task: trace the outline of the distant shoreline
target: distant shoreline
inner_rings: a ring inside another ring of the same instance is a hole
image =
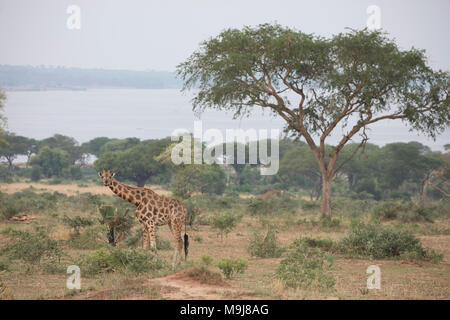
[[[39,91],[60,90],[83,91],[92,88],[119,88],[142,89],[178,89],[182,87],[182,81],[176,77],[175,72],[163,71],[145,71],[123,70],[99,69],[70,68],[62,67],[0,65],[0,88],[9,91]]]
[[[31,88],[25,87],[1,87],[2,90],[6,92],[34,92],[57,91],[78,91],[99,90],[109,90],[113,89],[122,90],[163,90],[168,89],[166,90],[180,89],[181,91],[181,87],[175,87],[153,88],[146,88],[126,87],[106,86],[104,87],[81,87],[77,88],[71,87],[53,87],[37,88],[29,87]]]

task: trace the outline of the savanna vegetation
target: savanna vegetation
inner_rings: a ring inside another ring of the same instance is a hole
[[[4,130],[4,118],[0,119],[0,299],[132,299],[240,298],[297,299],[309,298],[354,299],[448,299],[450,276],[450,144],[441,151],[434,151],[419,142],[396,142],[380,146],[367,142],[366,126],[385,117],[376,114],[389,112],[391,118],[405,120],[414,128],[435,136],[448,125],[448,73],[430,70],[420,50],[402,51],[382,33],[365,31],[340,34],[327,41],[274,25],[264,25],[254,29],[228,30],[204,43],[179,69],[187,89],[199,85],[200,90],[194,101],[195,108],[232,108],[239,116],[250,104],[268,107],[287,121],[286,136],[279,141],[279,172],[270,176],[261,174],[262,163],[173,164],[168,159],[173,146],[170,138],[143,140],[133,137],[122,139],[99,137],[81,144],[73,138],[58,134],[43,140],[26,138]],[[157,252],[142,250],[141,228],[134,215],[134,206],[113,195],[96,175],[103,168],[116,172],[116,178],[125,183],[153,188],[157,193],[181,199],[188,209],[187,231],[190,236],[189,258],[173,270],[169,262],[173,253],[170,231],[166,226],[157,229]],[[361,118],[337,146],[328,145],[325,140],[335,127],[353,114]],[[80,267],[82,283],[81,290],[66,289],[67,267],[73,265]],[[367,267],[378,265],[382,271],[381,289],[367,289]],[[300,104],[296,108],[278,95],[290,89],[300,96]],[[248,160],[251,144],[265,143],[254,141],[243,145],[236,143],[229,149],[243,149]],[[359,132],[363,141],[356,143],[349,141]],[[310,138],[315,133],[321,137],[318,145]],[[0,91],[0,112],[5,97]],[[394,101],[398,109],[390,109]]]

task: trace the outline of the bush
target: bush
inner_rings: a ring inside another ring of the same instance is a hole
[[[0,181],[2,182],[9,183],[13,182],[13,175],[9,169],[3,166],[0,166]]]
[[[85,273],[91,275],[99,274],[107,272],[114,272],[138,274],[159,270],[163,268],[164,264],[162,260],[158,259],[153,255],[146,251],[130,249],[121,249],[117,247],[108,249],[104,248],[96,250],[90,254],[81,261],[81,264]]]
[[[281,256],[283,250],[278,243],[276,236],[276,232],[272,226],[268,226],[266,233],[260,230],[254,232],[249,244],[248,249],[249,255],[262,258],[276,258]]]
[[[56,199],[60,199],[57,193],[47,193],[37,194],[31,187],[16,193],[10,195],[6,194],[0,193],[0,217],[9,218],[21,212],[28,212],[47,211],[56,207]]]
[[[326,216],[322,216],[321,219],[321,224],[323,228],[339,228],[341,225],[341,220],[338,218],[331,218]]]
[[[216,265],[223,273],[227,279],[231,279],[234,274],[241,273],[241,274],[245,272],[245,271],[248,266],[248,261],[244,259],[238,258],[225,258],[218,262]]]
[[[413,204],[410,202],[389,201],[385,201],[380,203],[374,208],[374,216],[381,219],[385,220],[396,219],[401,212],[407,211],[411,209]]]
[[[85,227],[90,226],[94,223],[91,219],[82,217],[78,215],[71,218],[66,215],[63,216],[62,222],[66,225],[73,229],[73,234],[72,232],[71,237],[75,237],[80,235],[80,229]]]
[[[285,193],[280,196],[273,195],[265,199],[261,198],[262,197],[251,198],[247,206],[247,211],[252,215],[269,215],[287,213],[293,213],[297,210],[298,206],[298,201],[290,197],[288,194]]]
[[[407,258],[418,260],[430,260],[436,262],[442,259],[442,255],[437,254],[433,251],[424,249],[421,244],[420,240],[413,235],[409,230],[396,230],[390,227],[384,226],[378,223],[369,223],[366,225],[361,222],[353,222],[349,233],[347,237],[341,240],[339,244],[339,250],[347,254],[378,259]]]
[[[209,270],[207,267],[203,266],[195,266],[185,271],[185,273],[188,277],[197,281],[201,283],[213,285],[219,285],[223,283],[222,277],[221,274],[215,271]]]
[[[200,209],[199,208],[194,202],[190,200],[185,200],[184,203],[186,207],[187,211],[186,224],[192,227],[197,217],[200,213]]]
[[[28,264],[33,265],[40,264],[44,260],[54,262],[58,262],[63,255],[63,252],[58,241],[53,239],[48,236],[49,230],[47,229],[36,227],[34,232],[23,231],[19,231],[8,228],[2,232],[13,239],[13,242],[2,249],[2,253],[5,253],[9,258],[21,260]]]
[[[319,248],[323,250],[324,251],[331,251],[333,248],[335,244],[334,243],[331,239],[317,239],[306,237],[296,241],[303,241],[308,247],[315,248]]]
[[[69,246],[74,249],[98,249],[107,246],[107,244],[104,240],[103,234],[105,234],[105,227],[96,225],[98,226],[88,227],[86,228],[77,235],[71,234],[70,240],[68,242]]]
[[[432,207],[416,206],[415,208],[409,211],[405,212],[403,212],[400,216],[400,220],[403,222],[422,222],[420,221],[427,222],[434,222],[432,216],[433,216],[436,209],[436,207]]]
[[[112,206],[104,205],[99,208],[99,212],[101,216],[100,220],[99,218],[100,223],[106,226],[108,230],[106,235],[108,240],[108,243],[114,246],[120,241],[124,239],[129,236],[131,228],[132,228],[134,221],[133,217],[128,214],[129,210],[127,209],[120,213],[118,209]]]
[[[213,262],[213,258],[207,254],[203,254],[200,258],[200,266],[194,266],[190,268],[185,272],[187,276],[201,283],[219,285],[223,283],[222,277],[220,273],[210,270],[209,267]]]
[[[126,245],[129,247],[141,247],[143,242],[142,235],[142,228],[136,228],[134,234],[128,237],[126,241]],[[173,249],[170,241],[168,240],[162,239],[157,233],[156,236],[156,249],[159,250],[171,250]]]
[[[315,211],[320,209],[320,205],[319,201],[307,201],[303,200],[300,202],[300,206],[302,210],[307,211]]]
[[[19,209],[16,204],[12,203],[8,203],[5,207],[2,208],[0,213],[3,218],[5,219],[9,219],[16,215],[20,212]]]
[[[41,167],[36,165],[32,167],[31,176],[31,181],[36,182],[40,180],[42,176],[41,169]]]
[[[212,264],[213,260],[214,259],[210,256],[206,254],[203,254],[200,258],[200,259],[202,266],[208,266]]]
[[[0,272],[3,271],[9,271],[10,269],[8,263],[5,261],[1,261],[0,259]]]
[[[212,229],[218,230],[218,231],[220,235],[223,239],[223,235],[227,235],[234,229],[237,224],[242,218],[242,214],[234,214],[230,212],[223,212],[223,213],[212,216],[210,224]]]
[[[69,172],[70,176],[68,176],[72,179],[77,180],[81,180],[82,178],[82,174],[81,167],[77,165],[73,165],[69,167]]]
[[[290,251],[286,259],[282,260],[276,272],[277,277],[281,280],[286,287],[307,289],[312,288],[321,290],[334,288],[335,280],[329,272],[334,260],[333,256],[324,252],[317,248],[311,248],[301,239],[295,241],[290,247]]]

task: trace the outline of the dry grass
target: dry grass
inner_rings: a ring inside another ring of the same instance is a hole
[[[230,287],[225,287],[219,283],[205,291],[197,290],[194,296],[183,293],[182,282],[175,288],[149,280],[150,274],[137,277],[116,273],[110,273],[91,278],[82,276],[82,292],[75,293],[66,289],[67,274],[52,275],[41,273],[28,273],[22,270],[0,275],[4,284],[14,295],[16,299],[165,299],[180,297],[201,298],[203,293],[214,299],[264,298],[271,299],[450,299],[450,235],[419,235],[424,246],[444,254],[443,260],[438,264],[385,260],[351,259],[336,256],[332,271],[336,281],[335,289],[326,292],[286,289],[281,282],[276,279],[275,273],[282,258],[252,258],[247,251],[251,233],[261,225],[256,217],[244,216],[235,230],[222,240],[209,226],[197,226],[195,230],[188,229],[190,240],[189,261],[199,261],[202,254],[207,254],[213,258],[214,263],[226,257],[239,257],[249,260],[249,266],[245,273],[236,275],[233,279],[225,282]],[[277,238],[284,247],[299,237],[330,238],[336,240],[342,238],[348,229],[348,221],[343,221],[343,227],[337,230],[327,230],[305,224],[286,223],[287,217],[278,217],[271,220],[271,224],[278,226]],[[67,193],[88,192],[99,194],[110,194],[109,190],[100,186],[92,186],[81,188],[75,185],[54,185],[32,184],[36,188]],[[44,214],[40,214],[34,223],[41,225],[54,224],[53,238],[68,240],[69,230]],[[367,290],[366,285],[367,277],[366,270],[369,265],[378,265],[381,269],[381,290]],[[11,193],[30,186],[22,182],[0,186],[0,191]],[[193,291],[196,285],[201,286],[203,277],[194,271],[187,282]],[[173,241],[168,226],[158,228],[158,235],[163,239]],[[450,219],[444,219],[434,224],[419,224],[424,229],[439,226],[450,226]],[[10,224],[0,224],[0,230],[8,226],[24,230],[31,229],[32,225]],[[159,258],[171,261],[173,252],[171,249],[158,252]],[[71,256],[79,256],[90,251],[64,248]],[[0,234],[0,245],[9,240]],[[192,266],[192,264],[183,264],[178,270]],[[219,272],[216,267],[210,266],[211,271]],[[166,274],[171,274],[172,270],[165,270]],[[157,188],[157,193],[164,194]]]
[[[109,189],[103,186],[99,185],[91,184],[87,184],[85,188],[74,184],[63,184],[51,185],[42,183],[38,183],[16,182],[17,183],[4,184],[0,184],[0,192],[10,194],[18,192],[31,187],[35,188],[37,193],[44,192],[55,192],[63,193],[69,196],[89,192],[93,194],[106,195],[110,195],[113,193]],[[165,196],[170,196],[171,192],[161,188],[158,186],[149,185],[151,186],[146,186],[151,188],[159,194]]]

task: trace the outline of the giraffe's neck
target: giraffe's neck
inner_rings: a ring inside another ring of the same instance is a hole
[[[137,206],[140,204],[139,197],[136,197],[136,191],[138,188],[131,186],[125,184],[120,182],[113,178],[110,185],[108,186],[111,190],[113,192],[120,197],[125,200]]]

